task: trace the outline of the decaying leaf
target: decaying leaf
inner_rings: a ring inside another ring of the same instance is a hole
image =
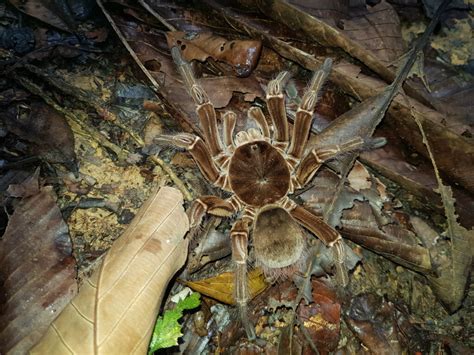
[[[23,197],[10,218],[4,235],[0,242],[0,281],[2,292],[0,319],[0,353],[25,354],[30,347],[38,341],[51,322],[73,297],[77,293],[75,262],[72,256],[72,247],[67,226],[56,203],[56,196],[51,186],[38,187],[38,175],[36,174],[20,185],[10,186],[10,191],[14,191],[16,197]]]
[[[230,238],[226,237],[223,233],[215,229],[213,225],[209,224],[204,231],[203,235],[192,249],[193,251],[189,258],[187,267],[191,273],[199,269],[208,263],[222,258],[231,254],[231,247]]]
[[[200,61],[204,61],[210,57],[217,61],[224,61],[232,66],[237,76],[244,77],[248,76],[256,66],[262,46],[260,41],[256,40],[234,40],[230,41],[224,38],[209,32],[193,33],[188,33],[176,31],[167,33],[168,44],[170,48],[176,46],[180,48],[184,59],[190,61],[196,59]]]
[[[302,300],[296,303],[298,306],[297,313],[300,325],[306,329],[302,330],[308,335],[321,353],[328,353],[336,348],[339,341],[340,327],[341,305],[336,293],[332,288],[328,282],[323,279],[312,277],[309,281],[310,285],[311,303],[307,304]],[[288,280],[279,283],[270,289],[268,295],[267,308],[275,310],[280,307],[293,308],[296,299],[301,291]],[[294,349],[293,341],[287,337],[302,337],[301,329],[297,334],[291,331],[283,332],[279,340],[279,348],[282,353],[291,353],[291,349]],[[292,328],[292,324],[288,324],[285,329]]]
[[[149,198],[126,231],[114,244],[90,279],[86,280],[79,293],[53,323],[39,343],[31,350],[31,354],[61,354],[65,352],[86,353],[115,353],[119,348],[121,352],[142,354],[146,352],[153,327],[167,284],[176,271],[182,266],[186,259],[188,241],[182,238],[189,227],[187,217],[182,206],[182,195],[178,190],[168,187],[163,187]]]
[[[226,272],[217,276],[197,281],[181,281],[192,289],[204,295],[215,299],[221,302],[232,305],[235,304],[233,293],[234,285],[234,273],[230,272]],[[267,286],[262,270],[259,267],[249,272],[248,277],[248,284],[250,296],[252,298],[262,292]]]

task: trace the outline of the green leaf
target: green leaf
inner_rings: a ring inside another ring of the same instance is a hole
[[[200,293],[195,292],[178,302],[174,308],[166,311],[163,316],[158,317],[152,336],[149,348],[148,354],[152,354],[157,350],[178,345],[178,338],[182,336],[181,330],[181,326],[178,322],[183,315],[183,311],[192,309],[198,307],[200,304]]]

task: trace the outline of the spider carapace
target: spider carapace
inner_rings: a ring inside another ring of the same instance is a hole
[[[323,163],[344,153],[377,147],[384,143],[379,139],[364,139],[357,137],[341,144],[328,146],[323,149],[306,149],[318,93],[330,71],[332,61],[327,58],[319,70],[315,72],[296,112],[293,128],[290,135],[283,91],[290,74],[284,71],[268,84],[266,92],[266,102],[271,121],[270,126],[261,108],[251,107],[247,113],[257,127],[235,133],[236,113],[228,111],[223,116],[223,135],[222,140],[219,134],[215,110],[206,93],[195,79],[189,63],[182,59],[179,49],[174,47],[171,54],[196,105],[196,110],[203,132],[204,140],[197,136],[185,133],[159,136],[156,141],[169,143],[188,150],[205,178],[211,183],[230,194],[230,198],[224,199],[214,196],[202,196],[195,200],[189,211],[191,227],[199,225],[205,213],[223,217],[238,216],[230,232],[232,251],[232,259],[235,265],[235,280],[234,295],[248,339],[255,338],[255,333],[247,314],[247,303],[249,299],[247,284],[247,271],[249,236],[251,231],[255,262],[267,273],[274,274],[276,269],[282,274],[289,274],[303,258],[306,244],[301,225],[310,231],[328,247],[332,247],[337,261],[342,264],[344,257],[343,242],[338,232],[309,210],[295,203],[289,196],[309,183],[316,172]]]

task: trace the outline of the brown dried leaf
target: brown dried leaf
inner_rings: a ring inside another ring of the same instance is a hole
[[[203,234],[204,234],[202,238],[200,238],[199,243],[193,248],[193,252],[190,256],[187,267],[191,272],[194,272],[210,262],[223,258],[231,253],[231,245],[230,238],[226,237],[223,233],[215,229],[211,223],[206,228]]]
[[[256,97],[264,97],[264,93],[255,77],[253,76],[246,78],[226,77],[213,77],[203,78],[199,80],[200,83],[209,96],[210,100],[216,108],[223,108],[228,105],[234,93],[236,92],[245,94],[244,100],[250,102],[255,100]]]
[[[328,287],[326,283],[317,279],[313,279],[312,284],[313,290],[312,294],[314,302],[308,305],[300,304],[298,311],[299,316],[308,333],[320,352],[327,353],[334,351],[339,343],[340,327],[340,318],[341,306],[334,291]]]
[[[92,277],[85,282],[80,292],[53,323],[41,341],[31,350],[31,354],[59,354],[70,352],[89,354],[96,353],[116,353],[118,348],[121,352],[142,354],[146,352],[153,327],[167,284],[176,271],[180,269],[186,260],[188,240],[182,238],[190,226],[182,205],[183,201],[179,190],[168,187],[163,187],[149,198],[123,235],[113,245]]]
[[[21,190],[26,191],[26,195],[18,205],[10,219],[4,236],[0,243],[0,276],[2,287],[2,296],[0,319],[0,353],[26,353],[30,347],[38,341],[51,322],[77,292],[75,262],[72,256],[72,246],[69,238],[68,229],[56,204],[56,197],[51,187],[44,187],[31,196],[30,192],[38,187],[37,179],[29,179],[23,184]]]
[[[205,61],[210,57],[217,61],[222,61],[232,66],[237,76],[244,77],[248,76],[256,66],[261,50],[262,45],[260,41],[254,40],[228,40],[209,32],[193,33],[189,33],[176,31],[167,33],[168,44],[170,48],[176,46],[180,48],[184,59],[188,61],[194,60]]]
[[[182,281],[190,288],[206,296],[211,297],[221,302],[232,305],[235,304],[233,293],[234,285],[234,273],[230,272],[226,272],[214,277],[212,277],[197,281]],[[256,268],[248,273],[248,284],[250,296],[252,298],[261,293],[267,286],[263,272],[260,268]]]

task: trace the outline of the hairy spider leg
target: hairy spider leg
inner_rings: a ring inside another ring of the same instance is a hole
[[[230,232],[232,245],[232,260],[235,265],[234,296],[241,320],[249,340],[252,340],[256,338],[254,327],[248,317],[248,310],[247,305],[250,298],[248,287],[247,276],[248,244],[249,228],[252,222],[251,218],[247,217],[243,217],[235,222]]]
[[[190,64],[181,57],[180,51],[177,47],[173,47],[171,51],[173,59],[176,64],[181,75],[184,81],[185,86],[196,105],[196,112],[199,118],[201,127],[203,131],[205,141],[209,148],[212,156],[219,164],[219,160],[223,155],[223,148],[218,131],[216,112],[213,105],[210,101],[208,95],[195,78]]]
[[[319,93],[330,72],[332,64],[332,60],[327,58],[321,68],[315,72],[307,90],[304,95],[296,113],[290,145],[287,152],[294,162],[299,162],[305,150],[311,127],[313,116]]]
[[[287,115],[283,90],[290,78],[290,73],[285,71],[278,74],[277,78],[269,82],[266,91],[266,100],[267,106],[273,125],[274,132],[273,133],[273,138],[274,146],[284,150],[288,147],[289,141],[289,133]]]

